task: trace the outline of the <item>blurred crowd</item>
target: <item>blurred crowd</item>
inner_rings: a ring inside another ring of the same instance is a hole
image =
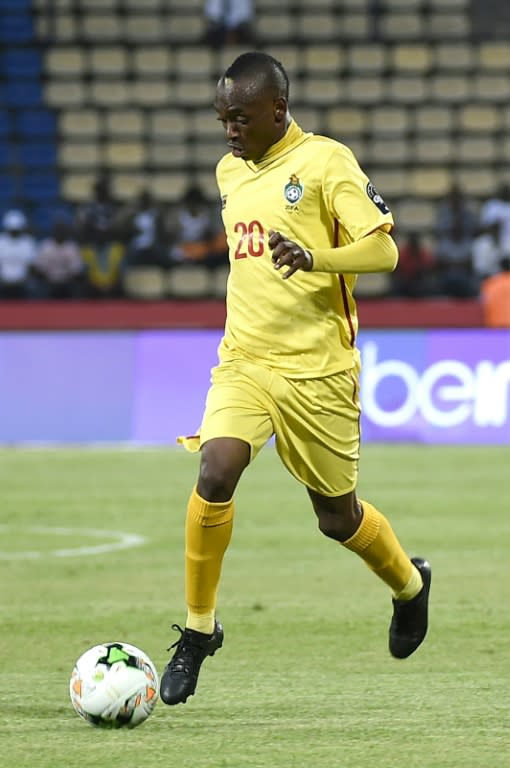
[[[126,271],[146,267],[158,267],[168,270],[177,265],[202,265],[211,270],[228,262],[227,245],[218,205],[210,202],[199,185],[190,185],[181,199],[176,204],[163,207],[154,201],[149,190],[142,190],[132,204],[119,205],[112,196],[109,180],[105,175],[95,182],[90,202],[78,207],[73,215],[55,215],[49,237],[38,238],[22,210],[9,210],[3,217],[0,238],[0,299],[73,299],[114,298],[123,296]]]
[[[88,203],[78,207],[72,216],[55,218],[50,236],[40,239],[30,229],[30,223],[22,210],[10,210],[3,217],[0,238],[0,298],[59,299],[117,297],[123,296],[124,277],[128,270],[149,266],[170,270],[177,265],[204,266],[211,270],[228,264],[227,246],[218,204],[210,202],[200,187],[192,183],[177,203],[163,207],[153,200],[150,190],[142,190],[131,205],[119,205],[113,198],[108,177],[104,176],[96,180]],[[475,206],[457,184],[453,184],[445,197],[438,202],[434,233],[408,232],[402,238],[395,232],[401,256],[385,296],[412,299],[447,297],[458,299],[480,299],[484,304],[489,325],[510,325],[510,187],[505,185],[479,207]]]
[[[391,294],[398,297],[413,298],[451,297],[457,299],[479,299],[483,303],[487,325],[510,326],[510,185],[503,184],[491,198],[478,207],[469,200],[459,185],[453,183],[447,194],[438,204],[434,231],[431,237],[424,237],[418,232],[411,232],[399,242],[399,263],[393,277]]]

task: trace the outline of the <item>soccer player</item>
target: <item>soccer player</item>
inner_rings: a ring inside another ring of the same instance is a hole
[[[215,612],[223,558],[231,537],[234,512],[234,492],[244,470],[273,435],[277,452],[288,471],[305,487],[322,533],[358,555],[391,590],[394,608],[388,636],[391,655],[403,659],[414,652],[426,636],[431,569],[426,559],[408,558],[386,518],[370,503],[356,497],[360,437],[359,354],[356,345],[357,319],[353,291],[357,273],[394,270],[399,254],[391,236],[392,214],[347,147],[331,139],[303,132],[290,115],[288,104],[288,78],[282,64],[262,51],[240,54],[219,80],[214,104],[231,152],[218,161],[217,176],[230,255],[226,325],[219,351],[219,364],[214,368],[199,435],[182,440],[187,448],[201,451],[199,475],[189,500],[185,526],[185,582],[187,613],[185,628],[172,625],[181,634],[172,656],[161,677],[160,696],[169,705],[185,702],[195,691],[201,663],[222,646],[224,634]]]

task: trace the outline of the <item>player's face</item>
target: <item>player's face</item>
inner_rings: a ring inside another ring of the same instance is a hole
[[[227,143],[235,157],[256,161],[262,157],[271,145],[275,143],[284,135],[286,128],[286,106],[285,99],[277,98],[252,82],[236,82],[223,78],[218,85],[214,106],[225,131]]]

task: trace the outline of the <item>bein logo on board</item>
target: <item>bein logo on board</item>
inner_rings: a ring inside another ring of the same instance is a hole
[[[419,417],[432,426],[439,428],[454,427],[470,421],[477,427],[503,427],[507,421],[509,409],[510,377],[510,359],[498,363],[488,360],[481,360],[471,366],[457,359],[442,359],[429,365],[421,372],[415,369],[411,364],[400,359],[389,359],[378,361],[378,344],[370,340],[360,348],[363,362],[361,391],[363,415],[376,425],[389,428],[402,426]]]

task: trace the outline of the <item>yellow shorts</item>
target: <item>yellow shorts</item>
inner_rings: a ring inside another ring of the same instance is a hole
[[[231,437],[243,440],[251,446],[251,461],[274,434],[277,452],[290,473],[307,487],[325,496],[338,496],[349,492],[355,488],[357,480],[360,438],[360,406],[358,394],[358,367],[322,378],[310,379],[288,379],[271,370],[249,362],[236,360],[214,367],[200,432],[200,446],[212,438]]]

